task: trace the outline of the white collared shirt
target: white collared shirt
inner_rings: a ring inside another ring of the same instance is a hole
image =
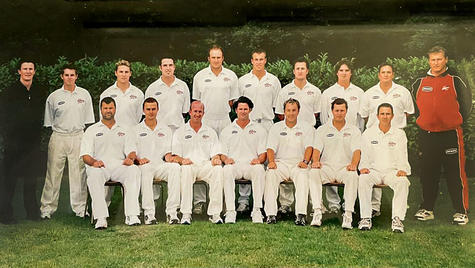
[[[220,144],[216,132],[211,128],[203,124],[197,133],[192,129],[188,121],[188,123],[176,130],[173,136],[172,147],[172,153],[181,157],[190,159],[193,163],[198,164],[208,161],[214,156],[222,153]]]
[[[362,89],[355,85],[351,83],[347,89],[336,83],[324,91],[323,90],[321,104],[322,106],[320,120],[322,125],[332,120],[333,116],[331,108],[331,104],[334,100],[338,98],[342,98],[346,100],[348,104],[347,114],[345,119],[348,124],[353,125],[361,129],[363,124],[362,119],[358,117],[360,106],[361,99],[364,93]]]
[[[369,128],[378,123],[377,114],[377,107],[382,103],[390,103],[393,107],[394,113],[394,117],[391,122],[391,125],[398,128],[403,128],[407,125],[406,114],[404,113],[413,114],[414,112],[414,106],[411,94],[406,88],[393,82],[391,87],[386,94],[382,90],[379,83],[369,89],[364,94],[360,106],[360,113],[363,118],[368,117],[368,121],[365,128]]]
[[[285,101],[291,98],[298,100],[300,104],[300,109],[298,117],[298,121],[302,121],[307,123],[313,126],[316,124],[315,114],[320,113],[321,109],[320,103],[321,93],[320,89],[307,81],[305,85],[302,89],[298,88],[295,84],[295,79],[290,84],[286,85],[280,92],[277,99],[275,106],[275,114],[284,114],[284,106]]]
[[[111,129],[110,129],[100,121],[87,128],[81,141],[80,156],[88,155],[97,160],[101,160],[107,168],[115,167],[121,165],[123,161],[129,153],[137,151],[136,150],[133,134],[127,130],[128,129],[121,126],[117,123],[113,125]]]
[[[213,120],[220,120],[229,118],[229,114],[230,110],[229,101],[239,98],[238,79],[234,72],[226,68],[222,67],[222,71],[217,76],[212,72],[210,66],[198,72],[193,79],[193,89],[192,98],[201,101],[205,107],[204,119]]]
[[[273,109],[276,103],[278,95],[281,89],[281,85],[279,79],[266,71],[264,76],[260,80],[251,71],[238,79],[240,97],[241,96],[246,96],[254,103],[254,107],[250,114],[251,121],[261,119],[270,120],[274,120],[274,113]]]
[[[159,105],[159,111],[156,119],[160,122],[165,122],[169,125],[171,125],[175,128],[181,127],[184,123],[183,114],[188,112],[190,108],[190,93],[187,84],[178,78],[177,77],[169,87],[167,84],[160,78],[151,84],[149,86],[145,92],[145,98],[152,97],[158,101]]]
[[[172,135],[172,131],[168,126],[158,122],[153,130],[146,125],[145,120],[135,126],[134,130],[136,147],[137,149],[136,153],[139,158],[145,158],[149,159],[153,163],[164,163],[163,158],[167,153],[171,153]]]
[[[305,151],[308,147],[312,147],[312,143],[314,138],[315,129],[309,124],[305,122],[301,122],[297,121],[297,124],[291,128],[286,125],[284,119],[271,127],[267,139],[267,149],[272,149],[275,153],[275,159],[293,165],[298,163],[304,160]]]
[[[222,153],[228,157],[232,158],[236,162],[249,163],[261,154],[266,152],[266,144],[267,133],[265,129],[257,123],[251,121],[246,125],[244,129],[239,126],[236,120],[222,130],[220,137],[219,135],[222,148]]]
[[[85,127],[85,124],[91,124],[95,122],[92,101],[90,94],[86,89],[76,86],[72,92],[67,90],[63,87],[56,90],[49,95],[46,101],[45,109],[44,122],[44,127],[52,127],[52,130],[56,132],[65,134],[76,133],[83,131]]]
[[[330,166],[334,170],[339,170],[350,164],[355,151],[360,150],[361,134],[360,130],[355,126],[347,124],[340,130],[337,130],[334,126],[331,120],[317,129],[314,141],[314,148],[319,151],[321,154],[320,162],[324,165]]]
[[[131,84],[128,89],[123,93],[121,89],[117,87],[117,82],[111,86],[104,91],[100,96],[99,107],[100,112],[100,102],[103,98],[107,97],[111,97],[115,100],[116,104],[116,110],[115,119],[117,123],[124,127],[131,128],[139,123],[143,113],[143,106],[144,95],[142,91],[136,87]],[[102,119],[102,116],[99,117]]]
[[[408,161],[407,144],[407,140],[405,132],[399,128],[391,127],[387,133],[383,133],[380,129],[378,125],[374,125],[374,126],[364,131],[362,135],[362,148],[361,146],[362,156],[359,167],[359,171],[364,168],[373,169],[379,172],[384,173],[401,170],[406,172],[409,176],[411,173],[411,168]]]

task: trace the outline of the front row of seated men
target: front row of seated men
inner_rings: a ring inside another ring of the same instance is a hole
[[[141,188],[145,224],[156,224],[152,185],[154,177],[168,181],[168,197],[166,203],[166,214],[170,224],[179,223],[178,210],[182,213],[181,224],[191,224],[193,183],[197,180],[204,180],[209,186],[209,204],[207,213],[214,224],[222,223],[223,197],[224,191],[225,223],[236,223],[235,198],[235,179],[251,180],[254,204],[251,215],[253,223],[263,223],[262,206],[263,201],[268,224],[276,223],[279,183],[290,180],[295,184],[295,209],[297,225],[305,225],[309,194],[312,202],[313,216],[310,226],[320,226],[322,222],[322,183],[343,183],[345,200],[342,229],[351,229],[355,200],[359,196],[361,220],[358,229],[371,230],[371,197],[373,185],[386,183],[394,192],[392,211],[392,231],[404,232],[403,222],[406,213],[410,170],[407,154],[407,140],[403,130],[390,127],[394,108],[385,102],[379,106],[377,112],[379,124],[367,129],[362,135],[356,127],[347,125],[345,121],[348,105],[344,99],[335,99],[332,103],[333,120],[326,123],[315,131],[313,127],[297,120],[301,104],[295,99],[288,99],[284,104],[285,119],[271,127],[268,134],[263,128],[248,119],[254,104],[247,98],[241,97],[233,104],[238,118],[221,131],[219,138],[215,131],[202,123],[205,106],[197,100],[191,104],[189,122],[174,133],[162,122],[157,122],[158,103],[153,97],[144,100],[143,109],[146,118],[132,130],[124,129],[114,121],[115,101],[111,98],[104,98],[100,104],[102,120],[86,130],[81,146],[81,155],[87,167],[87,183],[92,199],[92,208],[97,230],[107,228],[108,211],[104,193],[104,184],[107,180],[120,181],[124,188],[126,225],[137,225],[141,223],[138,217],[140,213],[138,198]],[[267,160],[267,172],[263,166]]]

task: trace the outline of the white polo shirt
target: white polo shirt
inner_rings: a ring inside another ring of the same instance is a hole
[[[113,125],[111,129],[110,129],[100,121],[87,128],[81,142],[80,156],[88,155],[94,158],[94,159],[103,161],[107,169],[108,168],[115,167],[120,165],[130,152],[136,151],[133,133],[127,131],[129,130],[121,126],[117,123]]]
[[[272,149],[275,153],[275,159],[290,165],[295,165],[304,160],[304,157],[306,148],[311,147],[313,142],[315,130],[312,126],[305,122],[301,122],[297,121],[297,123],[292,129],[285,124],[285,119],[272,126],[269,132],[267,140],[267,149]]]
[[[192,98],[200,101],[204,104],[205,108],[204,118],[210,120],[221,120],[229,118],[229,114],[230,110],[229,101],[239,98],[238,79],[235,73],[228,69],[223,67],[221,72],[217,76],[212,72],[210,67],[207,67],[196,74],[193,79],[193,89]]]
[[[347,114],[345,119],[348,124],[360,127],[357,114],[359,113],[361,99],[364,93],[362,89],[355,85],[351,83],[349,87],[345,89],[337,83],[336,83],[327,89],[322,93],[321,104],[321,113],[320,120],[322,125],[332,120],[333,118],[331,108],[331,104],[334,100],[338,98],[342,98],[346,100],[348,104]]]
[[[188,112],[190,108],[190,94],[189,89],[186,83],[176,77],[172,84],[169,86],[160,78],[148,86],[145,92],[145,98],[152,97],[156,99],[159,103],[159,111],[156,119],[160,122],[165,122],[169,125],[171,125],[175,128],[181,127],[184,123],[184,117],[181,115]]]
[[[249,163],[259,155],[266,152],[266,142],[267,134],[266,130],[257,123],[251,122],[243,129],[236,123],[237,119],[221,131],[220,137],[219,135],[222,148],[222,153],[227,156],[233,158],[235,162]]]
[[[377,114],[377,107],[382,103],[390,103],[393,107],[394,113],[394,117],[391,122],[391,125],[398,128],[404,128],[407,124],[405,113],[412,114],[414,113],[414,106],[411,94],[410,94],[409,90],[402,86],[393,82],[391,87],[386,94],[382,90],[379,83],[369,89],[364,94],[360,106],[360,114],[363,118],[368,117],[368,121],[365,127],[369,128],[378,123]]]
[[[364,168],[373,169],[379,172],[384,173],[400,170],[405,171],[409,176],[411,172],[411,168],[408,161],[407,146],[407,140],[405,132],[399,128],[391,127],[387,133],[384,133],[380,130],[378,125],[374,125],[374,126],[364,131],[362,135],[362,156],[359,168],[360,170]]]
[[[264,76],[259,80],[251,71],[239,78],[238,82],[239,86],[239,95],[248,97],[253,103],[254,107],[250,114],[250,120],[257,120],[262,119],[267,120],[274,120],[274,109],[278,95],[281,89],[281,84],[278,78],[272,74],[271,74],[266,71]]]
[[[214,156],[222,153],[219,141],[216,132],[211,128],[203,124],[197,133],[193,130],[188,122],[184,126],[177,129],[173,136],[172,147],[172,153],[180,156],[184,158],[189,158],[195,164],[200,164],[211,159]]]
[[[49,95],[46,101],[45,109],[44,122],[44,127],[52,127],[52,130],[56,132],[65,134],[72,133],[77,133],[83,131],[85,127],[85,124],[91,124],[95,122],[92,101],[90,94],[86,89],[76,86],[74,90],[71,92],[67,90],[63,87],[56,90]]]
[[[317,129],[314,141],[314,148],[319,151],[321,154],[320,162],[324,165],[329,166],[334,170],[339,170],[351,163],[352,157],[354,152],[360,149],[361,133],[359,129],[355,126],[347,124],[340,130],[336,129],[331,120]]]
[[[171,153],[172,133],[171,129],[166,125],[159,123],[156,125],[155,129],[151,129],[146,125],[145,120],[140,123],[134,128],[135,140],[137,151],[136,150],[138,158],[145,158],[149,159],[153,163],[162,163],[164,162],[163,158],[167,153]]]
[[[132,128],[139,123],[143,113],[143,106],[144,95],[142,91],[136,87],[131,84],[128,89],[124,92],[117,87],[117,82],[111,86],[104,91],[100,96],[99,107],[100,112],[100,102],[103,98],[107,97],[111,97],[115,100],[116,104],[116,110],[115,119],[117,123],[124,127]]]
[[[316,124],[315,114],[321,111],[320,104],[321,92],[319,88],[313,85],[307,81],[306,85],[301,89],[296,86],[293,79],[293,82],[287,85],[279,92],[277,100],[275,106],[275,114],[284,114],[284,109],[283,105],[285,101],[291,98],[298,100],[300,104],[300,109],[298,117],[298,121],[305,122],[313,126]]]

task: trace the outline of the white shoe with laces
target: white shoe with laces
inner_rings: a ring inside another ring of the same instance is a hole
[[[400,233],[404,233],[404,226],[402,222],[399,217],[398,218],[397,216],[392,219],[392,231],[395,232]]]
[[[236,223],[236,211],[227,211],[225,217],[225,223],[229,224],[233,224]]]
[[[464,225],[468,223],[469,221],[468,216],[467,214],[459,213],[455,213],[453,216],[453,223],[460,225]]]
[[[320,227],[322,223],[322,213],[320,211],[316,211],[313,213],[313,217],[310,225],[316,227]]]
[[[102,230],[107,228],[108,227],[107,224],[107,219],[105,218],[100,218],[96,220],[95,229],[98,230]]]
[[[349,230],[353,228],[352,225],[352,213],[350,212],[345,212],[343,215],[343,217],[342,228],[345,229]]]
[[[129,225],[130,226],[136,226],[141,224],[141,222],[137,215],[133,215],[131,216],[127,216],[126,219],[125,224]]]
[[[372,227],[372,223],[371,218],[364,218],[360,220],[358,227],[359,229],[364,231],[365,230],[370,230]]]
[[[252,222],[255,223],[263,223],[263,216],[260,210],[261,209],[255,209],[257,210],[253,210],[252,214],[251,212]]]
[[[183,214],[181,221],[181,224],[186,225],[191,225],[192,220],[191,215],[192,214]]]

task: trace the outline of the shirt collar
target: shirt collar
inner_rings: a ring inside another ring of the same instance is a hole
[[[168,87],[168,85],[162,80],[162,76],[160,76],[159,80],[158,78],[159,84],[160,85],[164,85]],[[174,76],[174,80],[170,86],[171,87],[176,84],[177,78],[176,80],[176,76]]]
[[[448,69],[447,65],[445,71],[441,74],[438,76],[445,76],[448,70]],[[432,73],[430,68],[427,73],[429,76],[435,77]]]

